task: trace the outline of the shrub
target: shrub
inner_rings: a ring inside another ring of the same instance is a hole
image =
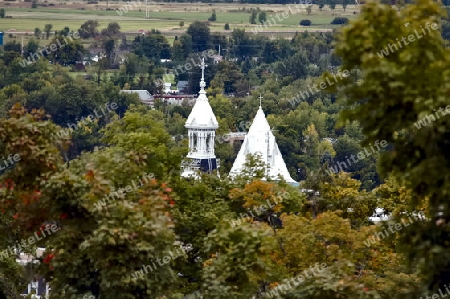
[[[342,17],[335,17],[331,23],[332,24],[346,24],[348,22],[348,18]]]
[[[208,21],[212,21],[212,22],[216,21],[217,18],[215,10],[214,9],[212,15],[209,19],[208,17]]]
[[[311,25],[311,21],[309,20],[301,20],[299,24],[302,26],[309,26]]]
[[[227,22],[224,26],[224,30],[230,30],[229,22],[228,24]]]

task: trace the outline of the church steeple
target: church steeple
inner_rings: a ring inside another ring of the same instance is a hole
[[[267,178],[268,176],[275,181],[280,174],[288,183],[297,184],[291,177],[287,169],[286,165],[280,152],[274,136],[267,120],[261,106],[261,94],[259,98],[260,102],[260,105],[252,124],[250,127],[230,172],[230,176],[233,177],[239,175],[242,171],[248,154],[261,154],[262,160],[266,165],[265,173]]]
[[[205,63],[203,57],[201,64],[199,65],[202,71],[202,76],[200,82],[200,87],[199,96],[184,126],[188,129],[189,145],[189,151],[187,157],[190,161],[185,161],[182,167],[183,171],[182,176],[196,176],[196,171],[199,170],[210,172],[218,168],[218,163],[214,151],[214,144],[215,132],[218,127],[218,123],[207,98],[205,89],[206,85],[204,78],[204,71],[207,66]]]

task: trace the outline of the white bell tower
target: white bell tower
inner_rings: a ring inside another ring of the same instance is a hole
[[[215,132],[218,127],[218,123],[207,98],[205,89],[206,85],[204,79],[204,71],[206,66],[203,58],[200,65],[202,72],[199,95],[191,112],[184,126],[188,129],[189,147],[189,151],[187,157],[182,166],[183,171],[182,174],[183,177],[192,176],[196,176],[196,172],[199,170],[207,172],[211,172],[219,167],[214,151],[214,144]]]

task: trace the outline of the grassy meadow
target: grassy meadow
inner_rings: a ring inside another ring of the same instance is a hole
[[[271,20],[272,15],[276,21],[276,25],[264,30],[272,32],[291,32],[307,30],[328,30],[337,27],[329,23],[335,16],[344,16],[350,19],[354,17],[353,11],[359,12],[359,8],[349,4],[345,13],[340,5],[333,12],[327,7],[319,12],[318,6],[314,5],[311,15],[307,15],[305,9],[300,14],[296,10],[294,4],[290,5],[295,13],[282,21],[277,20],[274,13],[289,12],[289,5],[254,5],[232,4],[176,4],[164,3],[150,5],[150,14],[149,19],[145,19],[145,5],[129,5],[132,9],[122,15],[113,10],[106,10],[106,4],[90,5],[79,2],[72,2],[72,4],[54,2],[55,6],[30,9],[31,3],[19,2],[13,7],[8,7],[5,2],[0,1],[0,7],[5,7],[7,15],[13,18],[0,19],[0,31],[7,32],[13,29],[19,32],[33,32],[36,27],[43,29],[46,24],[51,23],[54,30],[60,30],[67,26],[72,30],[80,27],[86,20],[95,19],[100,23],[101,28],[105,28],[109,22],[118,22],[123,32],[135,32],[142,30],[158,29],[170,36],[179,35],[195,20],[206,20],[211,16],[212,10],[216,10],[217,22],[211,22],[211,30],[227,33],[236,28],[245,28],[250,31],[255,25],[249,24],[250,12],[241,10],[258,7],[267,12],[267,19]],[[304,19],[312,20],[312,26],[306,27],[299,26],[299,22]],[[114,9],[126,4],[110,3],[108,7]],[[225,23],[229,23],[231,30],[227,32],[224,28]],[[180,21],[184,21],[184,28],[179,26]]]

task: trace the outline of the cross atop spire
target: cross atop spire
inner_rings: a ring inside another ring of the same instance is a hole
[[[200,83],[201,91],[203,91],[206,86],[205,82],[204,81],[204,71],[205,69],[208,65],[205,64],[204,59],[203,57],[202,60],[202,61],[200,65],[199,65],[202,70],[202,75]]]
[[[261,106],[261,100],[263,99],[260,93],[259,99],[260,103],[259,108],[263,108]]]

